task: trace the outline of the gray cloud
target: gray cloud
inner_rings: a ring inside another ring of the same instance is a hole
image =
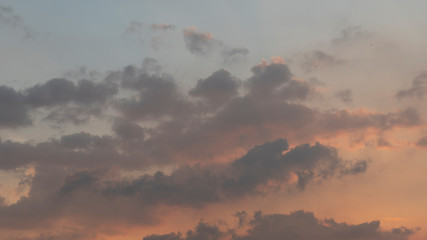
[[[36,161],[37,173],[32,179],[30,195],[13,205],[0,207],[0,227],[36,227],[46,221],[70,214],[72,222],[91,219],[100,224],[104,221],[131,220],[136,224],[148,223],[155,219],[149,213],[161,205],[183,206],[197,208],[231,199],[240,199],[249,195],[262,194],[258,189],[268,183],[275,182],[285,187],[291,187],[289,180],[295,175],[297,179],[295,186],[301,189],[314,180],[318,181],[336,175],[363,173],[364,168],[355,167],[338,157],[336,149],[319,144],[312,145],[306,144],[290,149],[286,140],[280,139],[253,148],[242,157],[230,163],[205,166],[197,165],[193,166],[183,165],[168,174],[159,171],[154,174],[145,174],[135,180],[120,179],[108,177],[110,168],[103,168],[96,159],[107,161],[114,143],[108,138],[102,138],[84,133],[80,133],[62,137],[53,143],[37,146],[24,152],[22,146],[16,146],[15,159],[31,159],[24,154],[32,155],[31,160]],[[105,209],[116,208],[114,215]],[[80,163],[93,160],[91,166]],[[121,166],[125,163],[117,159]],[[140,212],[145,212],[143,216],[138,216]],[[80,201],[84,201],[84,206],[80,205]],[[78,170],[84,167],[89,170]],[[30,207],[31,211],[24,211]],[[60,145],[64,150],[59,150]]]
[[[32,123],[29,114],[29,107],[25,103],[25,96],[23,93],[15,91],[14,89],[6,86],[0,86],[0,127],[15,127],[28,125]]]
[[[231,63],[236,62],[240,60],[245,58],[249,53],[249,51],[247,48],[241,47],[237,47],[239,48],[227,48],[222,51],[222,54],[225,62],[227,63]]]
[[[205,79],[199,79],[195,87],[189,91],[189,95],[203,98],[209,103],[215,105],[222,104],[229,101],[232,97],[237,96],[238,93],[239,81],[233,77],[231,75],[228,71],[222,69],[215,72],[211,75]]]
[[[227,236],[234,240],[261,240],[265,239],[274,240],[289,240],[293,239],[308,240],[382,240],[407,240],[415,231],[405,227],[395,228],[389,231],[380,229],[380,221],[374,221],[358,224],[357,225],[344,223],[338,223],[332,219],[326,219],[322,220],[315,217],[313,213],[300,210],[287,214],[273,214],[265,215],[260,212],[256,212],[250,222],[249,228],[245,234],[236,234],[234,229],[226,231],[221,231],[218,226],[200,222],[193,231],[188,231],[184,238],[181,234],[172,233],[165,235],[153,235],[142,238],[144,240],[195,240],[208,239],[217,240],[224,236]]]
[[[11,206],[0,204],[0,228],[26,229],[38,228],[59,219],[67,220],[78,226],[94,226],[118,222],[131,225],[152,224],[159,220],[156,211],[160,207],[168,206],[198,209],[213,204],[250,197],[261,194],[271,194],[281,188],[296,188],[302,190],[312,182],[332,177],[365,172],[369,164],[366,160],[349,162],[340,158],[337,149],[320,144],[302,144],[290,149],[283,136],[298,143],[309,142],[314,138],[344,132],[374,130],[382,132],[398,127],[418,126],[422,121],[417,111],[411,108],[389,113],[341,110],[317,110],[303,103],[316,89],[316,85],[309,81],[294,80],[287,65],[277,59],[270,63],[264,62],[252,68],[252,74],[240,84],[227,70],[220,70],[198,81],[188,93],[182,92],[171,75],[165,74],[154,59],[146,59],[141,67],[130,66],[110,73],[101,81],[56,79],[19,91],[4,86],[0,86],[0,110],[5,113],[22,108],[22,112],[13,118],[30,121],[29,114],[38,108],[48,112],[48,116],[60,121],[61,117],[73,119],[72,115],[84,115],[89,113],[79,113],[79,109],[104,112],[111,102],[115,113],[112,124],[112,135],[99,136],[83,132],[66,135],[36,143],[19,143],[4,139],[0,141],[0,169],[9,170],[31,166],[35,168],[35,175],[28,180],[31,187],[29,194]],[[174,166],[169,172],[161,171],[131,177],[129,171],[145,171],[155,166],[160,168]],[[12,120],[0,118],[2,126],[11,127]],[[204,101],[222,106],[209,108],[200,103]],[[236,155],[236,149],[249,149],[244,156]],[[218,158],[235,161],[215,163]],[[179,235],[168,235],[172,240]]]
[[[162,31],[174,30],[175,28],[175,26],[171,24],[159,23],[155,23],[150,25],[151,29],[156,30],[164,30]]]
[[[142,29],[144,25],[142,22],[136,21],[132,21],[129,26],[125,31],[125,34],[132,34],[136,33],[141,34],[143,30]]]
[[[193,54],[200,56],[204,56],[209,55],[220,42],[214,39],[212,34],[205,32],[206,33],[201,32],[197,32],[197,30],[195,27],[191,27],[183,30],[184,38],[187,49]]]
[[[5,86],[0,86],[0,127],[16,127],[28,125],[32,123],[31,113],[36,109],[43,108],[47,110],[49,114],[43,119],[53,121],[59,124],[70,122],[77,124],[87,121],[92,116],[98,116],[102,114],[107,103],[112,97],[118,93],[119,89],[116,83],[109,81],[96,82],[91,80],[80,80],[76,83],[67,79],[57,78],[48,81],[42,84],[38,84],[23,91],[17,91],[12,88]]]
[[[351,104],[353,100],[353,94],[351,89],[347,89],[339,91],[334,95],[334,96],[339,99],[344,103],[347,104]]]
[[[331,44],[335,46],[340,45],[351,43],[355,41],[362,40],[367,38],[372,37],[373,33],[362,29],[362,27],[358,26],[351,26],[349,27],[344,29],[340,32],[340,36],[336,38],[332,39]]]
[[[413,98],[422,99],[427,92],[427,85],[426,87],[427,79],[427,72],[424,72],[419,75],[415,78],[413,79],[411,87],[407,89],[398,91],[396,94],[396,98],[400,99],[409,98]]]
[[[35,31],[35,30],[30,27],[23,21],[22,17],[16,14],[15,13],[13,8],[9,6],[4,6],[0,5],[0,23],[5,25],[19,30],[22,31],[24,39],[28,39],[33,38],[39,34]]]
[[[74,82],[64,79],[56,78],[58,79],[53,79],[43,84],[39,84],[26,90],[26,101],[33,107],[49,107],[55,105],[65,104],[71,102],[78,104],[87,105],[104,102],[109,98],[118,93],[118,88],[115,83],[109,82],[96,83],[89,80],[79,80],[76,85]]]
[[[130,98],[122,98],[117,103],[118,108],[126,117],[133,119],[158,119],[165,116],[182,116],[188,113],[192,107],[192,103],[188,102],[179,90],[171,76],[164,74],[151,74],[146,71],[142,71],[132,66],[127,66],[120,75],[122,88],[138,91],[137,92],[137,96]]]
[[[197,56],[209,56],[216,51],[219,50],[222,56],[224,62],[227,64],[233,63],[243,59],[248,55],[249,51],[247,48],[241,47],[230,47],[225,44],[221,41],[214,38],[212,34],[207,32],[198,32],[196,27],[190,27],[183,30],[184,38],[185,43],[188,50],[193,54]]]
[[[308,54],[306,54],[305,53],[303,63],[302,61],[301,66],[306,72],[310,72],[323,67],[331,66],[344,64],[346,61],[342,59],[337,58],[329,54],[319,50],[314,50]]]
[[[247,80],[247,85],[249,88],[250,94],[259,95],[269,95],[273,93],[275,89],[276,89],[283,84],[291,80],[292,74],[289,69],[288,66],[282,63],[273,63],[269,64],[265,62],[255,66],[251,69],[253,76]]]

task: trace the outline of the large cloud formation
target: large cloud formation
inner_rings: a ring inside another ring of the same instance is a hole
[[[83,130],[35,142],[17,141],[5,138],[0,139],[0,169],[6,171],[28,168],[34,171],[19,182],[29,190],[16,203],[2,197],[0,208],[0,229],[39,229],[59,220],[74,224],[79,229],[117,223],[147,225],[161,221],[155,211],[163,207],[189,208],[195,210],[217,204],[265,194],[273,194],[281,189],[295,188],[303,192],[308,184],[330,178],[362,173],[367,169],[369,161],[339,158],[338,149],[313,141],[319,137],[327,138],[335,134],[371,131],[383,133],[392,129],[420,126],[422,120],[417,111],[411,108],[385,113],[365,110],[329,109],[317,109],[310,106],[310,101],[317,93],[316,86],[309,81],[297,79],[281,58],[275,57],[271,62],[263,61],[251,68],[251,74],[246,80],[239,79],[223,68],[196,82],[195,86],[187,90],[182,90],[172,75],[163,72],[161,67],[152,59],[146,59],[142,66],[128,66],[120,70],[106,73],[101,79],[82,79],[74,81],[63,78],[57,78],[20,90],[0,85],[0,128],[14,129],[42,122],[54,122],[65,129],[70,122],[81,126]],[[86,121],[103,115],[112,128],[110,134],[98,135],[85,131]],[[390,236],[402,239],[399,234],[380,231],[374,223],[372,231],[380,236]],[[258,239],[257,230],[256,225],[246,238]],[[62,235],[45,233],[40,239]],[[194,233],[187,236],[196,239],[204,236]],[[172,235],[170,239],[181,239],[181,235]],[[158,236],[151,236],[152,239],[163,239]],[[285,137],[294,145],[290,147]],[[93,236],[91,232],[84,236]]]

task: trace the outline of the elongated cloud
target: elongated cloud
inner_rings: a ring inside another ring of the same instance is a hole
[[[236,234],[233,229],[226,231],[221,230],[219,226],[212,224],[201,222],[192,230],[188,231],[184,236],[180,233],[173,233],[161,235],[152,235],[144,237],[143,240],[190,240],[207,239],[218,240],[228,236],[235,240],[261,240],[265,239],[278,240],[291,240],[295,239],[308,240],[389,240],[407,240],[415,231],[404,227],[399,228],[395,228],[389,231],[380,229],[380,221],[374,221],[356,224],[339,223],[332,219],[326,219],[322,220],[315,217],[313,213],[300,210],[289,214],[271,214],[265,215],[260,212],[256,212],[250,222],[249,228],[246,234]]]
[[[338,157],[336,149],[319,144],[312,145],[306,144],[290,149],[286,140],[279,139],[253,148],[242,157],[230,163],[204,166],[193,166],[183,165],[169,174],[159,171],[154,174],[146,174],[134,180],[114,180],[107,178],[108,174],[101,168],[97,168],[92,165],[92,170],[82,171],[70,171],[72,166],[79,168],[77,164],[70,163],[67,168],[56,167],[48,160],[38,159],[46,163],[37,167],[38,173],[34,177],[29,195],[15,204],[0,207],[0,228],[11,226],[27,228],[38,227],[34,220],[41,224],[45,221],[66,217],[73,221],[82,223],[90,219],[95,221],[99,224],[120,219],[124,222],[131,218],[135,223],[146,224],[156,217],[151,215],[156,208],[163,205],[196,208],[232,199],[237,200],[251,195],[266,194],[259,190],[274,181],[279,186],[288,187],[295,186],[302,190],[312,181],[319,181],[337,175],[339,176],[362,173],[366,170],[367,165],[365,161],[356,162],[352,165]],[[111,148],[108,139],[98,139],[86,134],[76,134],[61,138],[60,144],[67,148],[72,149],[103,148],[98,154],[105,162],[108,154],[107,148]],[[82,206],[77,203],[82,200],[86,203]],[[112,208],[116,209],[114,214],[108,211]],[[129,209],[139,209],[135,212],[129,212]],[[83,158],[84,154],[79,154],[78,158]],[[145,214],[137,217],[137,212]],[[68,161],[65,159],[57,159],[57,161]]]

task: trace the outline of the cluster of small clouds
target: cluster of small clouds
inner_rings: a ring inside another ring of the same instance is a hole
[[[214,54],[219,53],[225,63],[233,63],[245,59],[249,52],[248,48],[242,47],[231,47],[216,38],[210,32],[201,32],[194,26],[182,29],[185,45],[185,46],[190,53],[198,57],[208,57]],[[158,34],[151,37],[151,47],[157,51],[164,40],[161,34],[173,31],[177,28],[175,25],[163,23],[156,23],[146,26],[154,32],[162,31]],[[143,39],[145,24],[138,21],[132,21],[131,23],[125,31],[125,35],[137,35]]]

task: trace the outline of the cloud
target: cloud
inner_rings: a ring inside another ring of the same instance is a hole
[[[233,63],[243,59],[249,54],[249,49],[242,47],[230,47],[225,44],[221,41],[214,38],[212,34],[207,32],[198,32],[196,27],[190,27],[183,30],[184,35],[184,39],[187,49],[193,54],[197,56],[209,56],[215,52],[219,50],[225,63]]]
[[[212,34],[210,33],[205,32],[205,33],[197,31],[196,27],[190,27],[183,30],[184,38],[185,43],[187,48],[191,53],[196,55],[199,56],[205,56],[210,54],[218,44],[221,44],[216,40],[214,39]]]
[[[353,100],[353,94],[351,89],[347,89],[339,91],[334,95],[334,96],[339,99],[344,103],[347,104],[351,104]]]
[[[329,54],[319,50],[314,50],[308,54],[304,54],[304,59],[301,64],[301,66],[306,72],[310,72],[320,68],[331,66],[340,65],[341,65],[347,62],[346,61],[342,59],[337,58]]]
[[[245,58],[249,53],[249,51],[248,49],[243,47],[238,47],[240,48],[227,48],[222,51],[222,54],[225,62],[227,63],[231,63],[236,62],[240,60]]]
[[[219,105],[229,101],[233,97],[237,96],[238,92],[238,88],[240,83],[238,80],[231,76],[231,73],[222,69],[215,72],[211,75],[205,79],[199,79],[195,87],[189,91],[189,95],[202,98],[206,100],[210,104],[215,105]]]
[[[369,39],[367,38],[372,38],[373,34],[373,33],[362,29],[362,27],[358,26],[351,26],[344,29],[340,32],[340,36],[331,40],[331,44],[335,46],[339,46],[345,44],[350,44],[357,41],[364,40]]]
[[[72,121],[77,121],[90,112],[77,112],[82,109],[102,114],[111,110],[111,135],[95,135],[83,131],[35,142],[17,142],[6,139],[0,140],[0,169],[10,171],[18,168],[33,167],[36,173],[28,181],[31,187],[29,193],[13,205],[1,205],[0,210],[0,227],[19,229],[38,229],[61,219],[77,226],[107,226],[118,222],[130,225],[155,224],[159,219],[158,211],[163,207],[197,209],[256,196],[273,194],[282,189],[298,189],[302,192],[311,183],[334,177],[338,177],[365,172],[370,161],[348,161],[339,157],[338,149],[313,142],[317,138],[325,138],[342,133],[365,132],[384,132],[395,128],[420,126],[422,120],[417,111],[411,108],[393,112],[378,112],[361,109],[357,110],[336,109],[320,110],[309,106],[310,95],[316,92],[316,83],[295,79],[289,68],[279,56],[269,62],[265,60],[251,68],[251,73],[246,79],[238,80],[228,71],[221,69],[197,81],[189,91],[182,91],[173,76],[165,73],[155,60],[147,58],[141,66],[130,66],[111,72],[102,80],[86,80],[72,81],[61,78],[53,79],[22,90],[17,90],[4,86],[0,87],[0,97],[5,105],[0,109],[6,113],[23,106],[23,113],[14,118],[26,120],[39,108],[52,117],[59,111],[58,124],[63,127],[60,116]],[[0,118],[4,127],[13,127],[10,120]],[[283,137],[288,139],[296,145],[291,148]]]
[[[151,29],[156,30],[164,30],[162,31],[174,30],[175,28],[175,26],[171,24],[159,23],[155,23],[150,25]]]
[[[25,103],[25,95],[22,93],[17,91],[12,88],[5,86],[0,86],[0,128],[5,127],[15,127],[28,125],[32,123],[29,114],[29,107]]]
[[[133,33],[141,34],[143,30],[142,31],[144,24],[142,22],[136,21],[132,21],[128,27],[125,31],[125,34],[135,34]]]
[[[411,87],[407,89],[401,90],[398,91],[395,96],[400,100],[401,99],[408,98],[412,98],[423,99],[423,98],[427,91],[427,85],[426,87],[427,79],[427,72],[424,72],[419,75],[413,79]]]
[[[14,9],[12,8],[13,7],[0,5],[0,24],[3,24],[12,28],[17,29],[23,33],[23,39],[30,39],[35,37],[39,34],[35,30],[30,27],[23,21],[22,17],[14,13]]]
[[[169,174],[159,171],[153,174],[145,174],[137,178],[131,179],[121,177],[98,163],[108,161],[109,151],[115,144],[108,138],[101,138],[85,133],[62,136],[60,140],[31,148],[24,152],[23,145],[15,146],[15,159],[23,159],[35,161],[36,173],[31,182],[30,194],[13,205],[0,207],[0,227],[29,228],[36,227],[51,219],[66,217],[71,221],[81,224],[87,221],[95,221],[95,225],[113,221],[133,221],[133,224],[147,224],[156,219],[152,212],[161,205],[200,208],[209,204],[241,199],[253,195],[266,194],[259,189],[264,189],[273,182],[282,187],[297,187],[302,190],[307,184],[334,176],[362,173],[367,169],[363,162],[357,162],[354,166],[338,157],[336,149],[318,143],[314,145],[304,144],[290,149],[286,140],[282,139],[256,146],[240,158],[230,163],[219,163],[207,165],[181,165]],[[107,209],[115,209],[113,214]],[[119,161],[121,167],[125,162]],[[83,164],[92,161],[90,165]],[[7,166],[3,161],[3,167]]]
[[[146,71],[137,72],[140,70],[132,66],[127,66],[120,75],[121,81],[121,86],[125,89],[136,90],[137,94],[134,98],[123,98],[118,101],[117,104],[118,109],[127,117],[131,119],[158,119],[166,116],[182,116],[191,111],[192,103],[188,102],[179,90],[172,77],[165,74],[151,74]]]
[[[98,116],[102,114],[104,108],[109,100],[118,93],[119,89],[116,83],[109,81],[96,82],[91,80],[81,79],[77,83],[63,78],[50,79],[45,83],[36,85],[21,91],[17,91],[9,86],[0,85],[0,127],[18,127],[32,124],[33,120],[31,114],[34,110],[42,108],[48,110],[48,115],[43,119],[55,122],[59,124],[70,122],[77,124],[87,121],[92,116]]]
[[[181,234],[172,233],[164,235],[151,235],[143,238],[143,240],[167,240],[171,239],[182,240],[188,240],[209,239],[216,240],[226,236],[234,240],[260,240],[265,239],[276,240],[289,240],[293,239],[310,240],[364,240],[368,239],[373,240],[407,240],[415,231],[405,227],[395,228],[389,231],[380,229],[380,221],[374,221],[357,224],[338,223],[332,219],[326,219],[322,220],[315,217],[313,213],[300,210],[287,214],[271,214],[265,215],[260,212],[256,212],[250,222],[249,228],[245,234],[237,234],[234,229],[226,231],[221,231],[219,227],[215,225],[211,225],[201,222],[192,230],[188,231],[184,238]]]

